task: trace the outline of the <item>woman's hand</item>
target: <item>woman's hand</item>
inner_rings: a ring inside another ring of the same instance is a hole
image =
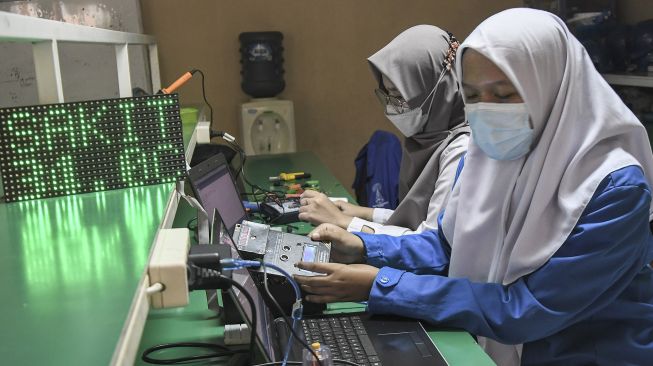
[[[338,208],[335,203],[331,202],[325,194],[312,190],[305,190],[300,197],[299,220],[307,221],[312,224],[317,225],[324,223],[329,223],[334,224],[344,229],[348,227],[353,217],[345,214]]]
[[[340,209],[340,211],[345,215],[351,217],[358,217],[368,221],[372,221],[373,217],[373,208],[365,207],[357,205],[342,201],[337,201],[333,203]]]
[[[297,267],[307,270],[320,273],[325,273],[325,276],[302,276],[296,275],[295,278],[303,290],[311,294],[305,298],[309,301],[319,303],[325,303],[349,301],[364,301],[368,299],[370,291],[379,269],[372,266],[361,264],[352,264],[348,265],[336,263],[324,263],[298,262]]]
[[[343,229],[332,224],[322,224],[316,228],[308,235],[312,240],[319,241],[331,241],[331,255],[330,257],[332,262],[347,263],[360,263],[364,262],[365,250],[362,240],[357,236]]]

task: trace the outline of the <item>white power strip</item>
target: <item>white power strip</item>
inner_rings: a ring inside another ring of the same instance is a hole
[[[211,129],[210,122],[206,121],[202,121],[197,123],[195,130],[197,140],[197,144],[209,144],[211,139],[211,135],[210,131]]]
[[[189,303],[187,272],[186,267],[190,245],[189,230],[185,228],[177,229],[161,229],[158,231],[152,254],[148,268],[148,274],[151,287],[159,282],[163,287],[162,291],[151,294],[150,299],[151,306],[154,308],[164,308],[185,306]]]

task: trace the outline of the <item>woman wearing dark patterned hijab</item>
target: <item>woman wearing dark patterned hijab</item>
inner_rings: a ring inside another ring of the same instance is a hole
[[[410,28],[400,34],[388,44],[367,60],[380,87],[375,91],[384,107],[386,117],[405,135],[399,181],[399,205],[395,210],[361,207],[345,203],[331,204],[324,195],[308,190],[302,197],[301,219],[317,224],[326,222],[335,224],[351,231],[365,231],[395,236],[437,229],[437,217],[451,190],[459,160],[466,150],[470,131],[465,121],[462,97],[452,68],[457,42],[453,36],[437,27],[429,25],[419,25]]]

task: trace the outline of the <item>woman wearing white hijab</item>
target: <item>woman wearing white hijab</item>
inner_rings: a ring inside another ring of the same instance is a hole
[[[459,178],[442,216],[439,231],[401,237],[346,233],[330,225],[317,228],[313,238],[333,241],[332,257],[344,263],[369,263],[348,265],[334,263],[316,266],[302,263],[298,266],[328,274],[317,278],[299,278],[311,301],[368,300],[368,310],[374,313],[392,313],[464,329],[478,336],[479,343],[499,365],[595,365],[650,364],[653,359],[653,270],[648,264],[653,258],[653,236],[648,225],[653,215],[650,184],[653,180],[653,156],[645,129],[597,72],[587,54],[562,21],[550,13],[529,9],[511,9],[492,16],[478,26],[458,49],[457,68],[466,99],[466,114],[472,128],[472,139]]]
[[[350,231],[362,231],[395,236],[437,229],[437,216],[450,194],[459,160],[466,151],[469,140],[470,129],[465,120],[462,96],[452,70],[452,63],[458,43],[453,36],[437,27],[429,25],[419,25],[407,29],[368,59],[372,71],[379,85],[376,93],[383,105],[386,116],[405,136],[400,167],[399,184],[399,206],[394,210],[356,206],[345,202],[332,203],[324,194],[308,190],[301,196],[300,219],[316,224],[332,223]]]

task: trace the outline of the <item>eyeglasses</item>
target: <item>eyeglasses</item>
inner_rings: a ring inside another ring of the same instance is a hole
[[[383,106],[390,106],[396,114],[400,114],[410,110],[408,103],[401,97],[391,96],[385,91],[379,88],[374,90],[375,94]]]
[[[449,46],[441,66],[442,68],[441,72],[434,87],[425,99],[425,101],[434,93],[441,80],[442,80],[446,72],[452,70],[455,61],[456,51],[460,44],[459,42],[451,32],[447,32]],[[410,107],[404,98],[389,95],[385,90],[378,88],[374,90],[375,94],[383,106],[391,106],[393,110],[396,114],[401,114],[410,110]]]

